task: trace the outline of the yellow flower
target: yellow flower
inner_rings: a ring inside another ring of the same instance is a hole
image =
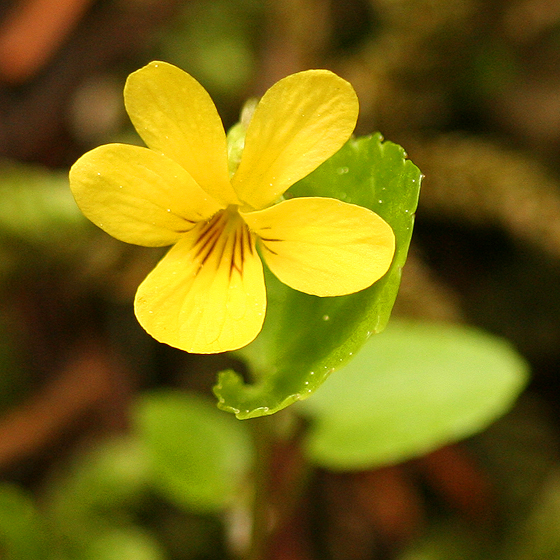
[[[352,85],[327,70],[311,70],[288,76],[269,89],[260,101],[249,124],[239,167],[230,178],[228,167],[227,144],[223,125],[209,94],[191,76],[171,64],[154,61],[129,76],[124,91],[125,106],[135,128],[148,147],[119,144],[103,145],[83,155],[70,170],[70,185],[78,205],[91,221],[118,239],[143,246],[173,246],[141,284],[135,299],[135,313],[142,327],[157,340],[189,352],[216,353],[240,348],[251,342],[261,330],[266,310],[266,294],[262,262],[256,247],[272,272],[284,283],[297,290],[318,296],[339,296],[366,289],[388,271],[394,252],[394,235],[388,223],[368,209],[329,198],[281,198],[287,189],[333,155],[350,138],[358,116],[358,101]]]

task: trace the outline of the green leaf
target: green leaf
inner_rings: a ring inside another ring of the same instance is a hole
[[[490,559],[497,560],[503,558],[496,546],[483,532],[477,533],[477,527],[474,523],[469,524],[464,521],[453,520],[436,521],[408,548],[398,555],[397,560],[486,560]]]
[[[331,469],[355,470],[395,463],[424,454],[442,445],[462,439],[483,429],[510,407],[526,383],[528,375],[528,365],[506,341],[474,329],[446,324],[392,322],[386,332],[371,339],[354,360],[329,380],[313,398],[302,404],[300,410],[312,420],[305,444],[306,453],[312,462]]]
[[[149,468],[144,447],[132,437],[116,437],[105,440],[86,453],[81,454],[74,460],[67,477],[60,479],[54,494],[55,510],[58,517],[69,523],[70,530],[74,529],[78,517],[96,517],[129,504],[138,502],[148,486]]]
[[[126,437],[117,437],[100,442],[91,449],[77,454],[66,468],[63,476],[58,476],[50,482],[45,503],[49,526],[49,534],[53,534],[57,544],[56,560],[69,559],[83,560],[90,558],[89,554],[99,559],[102,555],[95,556],[96,546],[114,531],[127,531],[127,527],[122,527],[123,523],[127,525],[132,511],[143,503],[150,482],[145,450],[138,441],[127,435]]]
[[[329,374],[344,364],[372,334],[383,330],[389,318],[400,282],[402,268],[406,259],[412,233],[414,214],[417,205],[421,175],[417,167],[406,159],[402,147],[389,142],[383,142],[380,134],[351,140],[336,154],[311,174],[290,189],[287,196],[319,196],[335,198],[369,208],[381,215],[392,227],[396,235],[397,247],[394,260],[388,273],[370,288],[349,296],[322,298],[291,290],[267,272],[268,308],[263,330],[254,342],[238,353],[248,364],[257,381],[254,385],[248,385],[233,371],[221,372],[214,390],[222,409],[234,413],[241,419],[271,414],[298,400],[305,399],[322,384]]]
[[[77,232],[86,230],[89,226],[75,203],[68,186],[68,178],[66,173],[54,172],[39,167],[2,161],[0,165],[0,196],[2,200],[0,207],[0,237],[15,239],[35,245],[52,247],[64,243],[75,244]]]
[[[256,59],[253,40],[263,8],[262,3],[249,0],[214,0],[208,3],[182,3],[172,22],[163,33],[160,42],[161,59],[174,63],[198,78],[209,91],[214,99],[231,99],[242,95],[254,75]]]
[[[548,479],[535,495],[533,509],[525,522],[520,525],[507,541],[509,553],[508,557],[512,560],[558,560],[560,556],[560,471],[556,467],[549,475]]]
[[[124,528],[114,528],[104,533],[93,541],[83,554],[83,560],[165,560],[168,556],[164,553],[163,549],[154,538],[148,532],[133,526]]]
[[[136,430],[150,457],[154,484],[166,498],[183,507],[202,512],[217,511],[227,506],[238,495],[252,461],[252,445],[247,426],[238,422],[232,417],[219,411],[203,397],[174,391],[159,391],[142,397],[134,408]]]
[[[6,560],[40,560],[46,558],[47,545],[45,541],[45,533],[43,523],[31,497],[18,487],[7,483],[1,483],[0,488],[0,557]]]

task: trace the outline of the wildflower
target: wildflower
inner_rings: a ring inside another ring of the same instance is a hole
[[[389,225],[371,210],[333,199],[317,197],[282,199],[286,190],[333,155],[351,136],[358,115],[358,101],[352,85],[327,70],[311,70],[288,76],[269,89],[260,101],[249,124],[240,163],[231,176],[228,169],[227,140],[222,123],[210,96],[194,78],[176,67],[162,62],[153,62],[129,76],[124,91],[125,106],[133,124],[147,147],[118,144],[103,145],[82,156],[70,170],[70,183],[75,198],[83,213],[98,226],[122,241],[147,246],[173,246],[141,284],[135,297],[135,313],[143,328],[157,340],[189,352],[214,353],[241,348],[251,342],[261,330],[266,310],[266,293],[261,255],[273,274],[293,289],[318,296],[339,296],[359,291],[371,285],[388,271],[394,252],[394,235]]]

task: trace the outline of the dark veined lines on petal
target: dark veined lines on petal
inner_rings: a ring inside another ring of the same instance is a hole
[[[210,221],[201,226],[202,230],[195,244],[195,248],[198,246],[197,250],[194,256],[195,259],[202,255],[201,262],[201,267],[206,262],[215,249],[217,244],[221,237],[225,227],[224,212],[220,212],[213,217]]]
[[[189,219],[178,213],[168,208],[167,209],[167,213],[178,218],[187,224],[190,225],[184,229],[176,229],[175,232],[179,234],[185,234],[193,230],[200,222],[197,220],[193,220]],[[202,215],[199,211],[195,211],[196,215],[200,216],[202,219]]]
[[[231,278],[235,269],[241,276],[243,272],[243,266],[247,255],[249,254],[253,257],[253,242],[252,235],[244,222],[240,220],[239,224],[235,232],[234,245],[232,249],[229,276]]]
[[[241,227],[242,228],[236,228],[234,235],[232,253],[230,261],[229,274],[229,278],[231,279],[234,270],[237,270],[242,275],[243,267],[242,269],[244,258],[244,248],[245,228]]]
[[[216,271],[222,266],[228,266],[230,280],[235,270],[242,276],[244,263],[248,254],[253,255],[253,244],[252,235],[247,226],[236,211],[227,209],[218,213],[207,222],[200,225],[200,231],[193,248],[194,252],[193,257],[199,261],[199,270],[206,266],[214,266]]]
[[[193,230],[196,226],[198,222],[191,220],[190,220],[179,215],[175,214],[178,217],[191,226],[187,229],[179,229],[175,230],[176,233],[181,234],[185,234]]]
[[[268,246],[268,243],[276,242],[280,242],[284,240],[280,239],[274,238],[267,238],[260,236],[259,237],[259,238],[262,244],[266,249],[266,250],[275,255],[279,254]]]

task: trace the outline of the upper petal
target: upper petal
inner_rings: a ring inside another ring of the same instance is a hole
[[[239,198],[253,208],[263,208],[274,202],[293,184],[307,175],[341,148],[351,135],[355,126],[359,109],[357,96],[349,83],[328,70],[310,70],[288,76],[271,87],[261,99],[249,124],[245,140],[245,146],[239,167],[231,181]]]
[[[173,65],[163,62],[153,62],[128,76],[124,91],[125,105],[134,126],[148,147],[163,154],[181,164],[204,190],[225,205],[238,202],[229,180],[226,140],[223,125],[215,106],[206,90],[191,76]]]
[[[282,282],[299,291],[318,296],[335,296],[353,293],[368,287],[384,275],[390,266],[395,248],[395,238],[391,227],[379,216],[369,209],[328,198],[294,198],[260,211],[242,214],[247,224],[259,237],[264,259],[271,270]]]
[[[101,146],[83,155],[70,169],[70,186],[78,206],[90,220],[113,236],[125,242],[148,246],[164,246],[174,243],[198,222],[209,218],[222,207],[198,186],[192,177],[177,163],[146,148],[122,144],[110,144]]]
[[[135,312],[140,323],[148,333],[159,341],[189,352],[198,353],[216,353],[237,349],[246,345],[254,339],[262,328],[266,306],[266,295],[262,265],[254,244],[254,237],[237,214],[237,222],[223,229],[220,223],[226,213],[221,213],[205,224],[201,224],[173,247],[138,288],[135,301]]]

